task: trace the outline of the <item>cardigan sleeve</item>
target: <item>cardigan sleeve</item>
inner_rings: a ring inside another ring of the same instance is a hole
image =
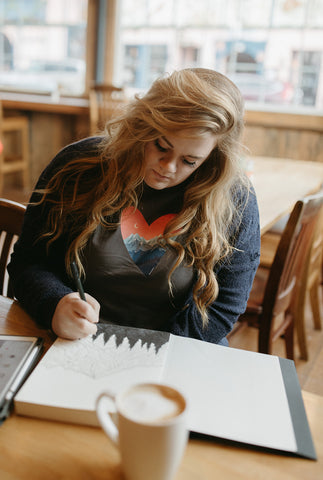
[[[8,272],[13,285],[14,295],[25,310],[39,325],[45,328],[50,328],[52,318],[58,303],[62,297],[74,290],[65,271],[65,255],[68,245],[67,234],[63,233],[61,237],[50,245],[48,251],[45,240],[39,238],[50,211],[49,204],[33,205],[39,198],[39,194],[34,192],[32,195],[26,211],[21,235],[15,245],[8,268]],[[93,155],[95,151],[96,138],[79,141],[66,147],[57,155],[43,172],[37,182],[36,189],[44,188],[53,174],[70,160]]]
[[[227,345],[226,337],[239,317],[245,310],[255,274],[259,264],[260,256],[260,238],[259,215],[257,201],[254,191],[250,190],[238,231],[235,237],[234,252],[227,261],[215,270],[219,288],[219,294],[215,301],[208,309],[209,322],[207,327],[203,328],[201,318],[191,295],[187,303],[187,308],[173,316],[168,325],[167,330],[176,335],[191,337],[206,341]]]

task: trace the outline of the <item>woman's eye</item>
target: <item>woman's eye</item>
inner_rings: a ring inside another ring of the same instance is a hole
[[[157,138],[154,142],[155,145],[157,149],[161,152],[166,152],[167,150],[167,148],[165,148],[162,146],[160,144]]]
[[[191,162],[184,158],[183,157],[183,162],[187,165],[193,167],[196,165],[196,162]]]

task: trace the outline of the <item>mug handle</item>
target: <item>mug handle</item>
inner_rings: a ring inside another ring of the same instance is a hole
[[[116,446],[119,446],[119,433],[118,429],[112,419],[111,414],[108,410],[108,406],[111,406],[111,402],[108,402],[107,399],[111,399],[115,405],[115,397],[112,393],[106,392],[102,392],[99,396],[96,402],[96,409],[97,417],[103,429],[107,435],[112,441]]]

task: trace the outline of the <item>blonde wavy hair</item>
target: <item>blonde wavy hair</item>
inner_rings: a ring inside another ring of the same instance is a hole
[[[232,234],[227,227],[242,213],[233,200],[235,188],[245,182],[241,167],[241,136],[243,128],[243,101],[239,90],[227,77],[213,70],[198,68],[177,71],[156,80],[146,94],[136,96],[119,117],[107,123],[100,147],[99,155],[70,161],[50,179],[45,189],[41,190],[42,196],[41,202],[51,202],[51,207],[43,237],[47,237],[48,248],[63,232],[69,231],[70,243],[65,259],[67,272],[70,273],[71,260],[76,260],[80,270],[84,275],[81,259],[83,250],[92,234],[99,225],[109,228],[116,228],[121,210],[129,206],[137,206],[139,191],[144,179],[144,164],[145,148],[148,143],[170,132],[174,133],[185,130],[192,136],[198,136],[210,131],[218,140],[210,155],[194,173],[185,193],[182,210],[167,226],[161,241],[177,251],[177,261],[169,275],[169,287],[172,294],[171,275],[183,260],[195,268],[197,279],[193,291],[194,301],[201,315],[203,326],[208,324],[207,308],[218,296],[218,285],[213,267],[232,253]]]

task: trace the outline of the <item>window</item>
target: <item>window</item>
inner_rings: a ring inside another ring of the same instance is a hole
[[[240,88],[246,100],[247,108],[294,109],[304,108],[323,112],[323,0],[216,0],[111,0],[0,0],[0,90],[18,90],[54,95],[82,95],[92,80],[112,82],[129,90],[129,95],[141,90],[146,90],[157,76],[175,69],[200,66],[215,69],[229,76]]]
[[[0,0],[0,89],[49,94],[81,95],[85,91],[87,10],[88,0]]]
[[[154,79],[162,74],[165,70],[167,58],[167,47],[164,45],[153,45],[143,44],[139,45],[125,45],[124,56],[123,86],[135,87],[139,89],[144,89],[147,84],[151,84]]]
[[[298,92],[302,95],[301,102],[305,105],[315,106],[319,92],[319,84],[322,56],[316,51],[293,51],[293,70],[295,70],[295,78],[296,76],[295,84],[297,81],[298,87]]]
[[[263,106],[278,109],[282,106],[289,109],[297,107],[309,107],[318,111],[323,109],[323,0],[236,0],[132,0],[121,0],[119,12],[119,40],[118,59],[119,63],[115,76],[115,82],[125,86],[132,92],[141,89],[147,89],[155,77],[161,73],[192,66],[199,66],[216,69],[230,77],[240,88],[246,100],[248,108]]]

